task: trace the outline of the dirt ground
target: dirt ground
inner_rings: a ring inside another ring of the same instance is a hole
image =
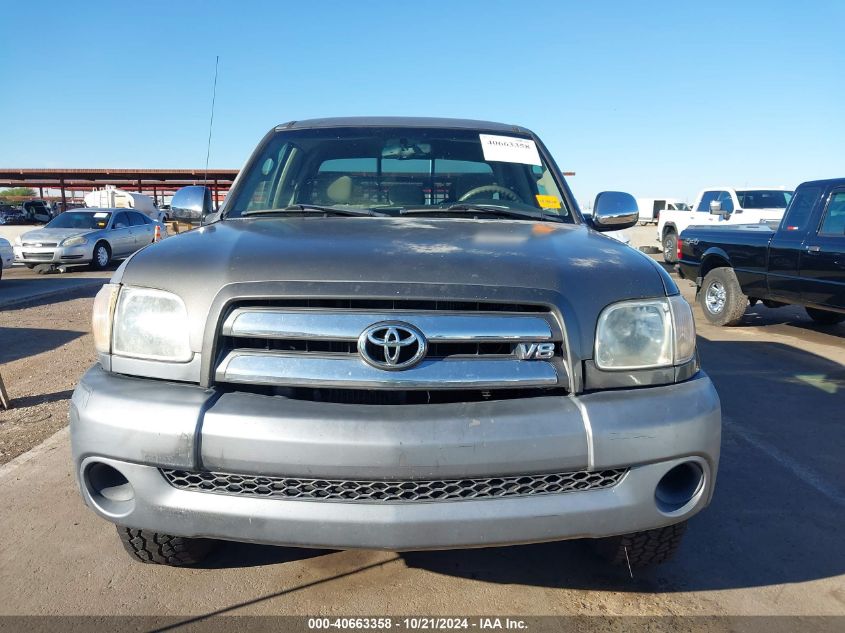
[[[39,443],[67,424],[68,403],[75,385],[81,375],[96,360],[90,330],[91,298],[97,289],[86,288],[63,300],[54,298],[49,301],[37,302],[26,307],[6,309],[0,312],[0,372],[13,406],[10,410],[0,409],[0,464],[6,463]]]

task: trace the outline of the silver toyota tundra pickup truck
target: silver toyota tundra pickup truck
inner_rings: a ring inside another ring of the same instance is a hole
[[[92,325],[99,361],[83,376],[73,395],[70,413],[74,468],[85,503],[114,525],[128,553],[142,562],[176,565],[197,564],[220,539],[311,548],[411,550],[480,547],[570,539],[593,539],[598,553],[614,562],[636,566],[662,562],[677,550],[687,520],[707,506],[713,494],[720,449],[721,405],[711,382],[699,365],[692,312],[668,274],[652,259],[603,234],[636,224],[637,204],[627,193],[599,193],[591,217],[585,217],[544,144],[526,128],[480,121],[418,118],[345,118],[288,122],[271,130],[248,161],[219,211],[213,212],[207,188],[187,187],[174,196],[171,214],[202,226],[143,249],[124,262],[96,297]]]

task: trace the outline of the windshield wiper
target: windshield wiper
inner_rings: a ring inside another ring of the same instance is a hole
[[[278,209],[257,209],[245,211],[240,215],[243,217],[257,215],[282,215],[301,214],[328,215],[352,217],[365,216],[380,216],[385,215],[369,209],[364,209],[337,207],[324,205],[306,204],[295,204],[284,208]]]
[[[400,214],[405,215],[444,214],[459,211],[468,211],[509,218],[545,221],[563,222],[562,218],[556,214],[545,213],[539,210],[533,211],[485,204],[457,203],[444,208],[438,207],[407,209],[400,210]]]

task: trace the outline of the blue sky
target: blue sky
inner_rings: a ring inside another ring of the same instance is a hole
[[[137,2],[3,2],[0,71],[5,87],[0,103],[0,167],[104,167],[195,168],[204,165],[215,54],[221,57],[210,165],[223,168],[239,168],[261,136],[277,122],[323,116],[380,114],[470,117],[522,124],[539,133],[563,169],[578,172],[569,182],[583,203],[604,189],[626,190],[638,196],[690,197],[708,185],[795,185],[804,180],[845,175],[845,38],[845,2],[637,2],[317,2],[157,2]]]

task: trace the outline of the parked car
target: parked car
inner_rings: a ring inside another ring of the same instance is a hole
[[[14,264],[14,254],[13,249],[9,241],[3,238],[0,238],[0,278],[2,278],[2,269],[9,268]]]
[[[95,269],[105,269],[113,259],[123,259],[154,241],[157,226],[162,237],[167,236],[163,225],[156,223],[144,214],[127,209],[76,209],[61,214],[43,227],[23,234],[15,239],[15,260],[32,268],[40,264],[71,266],[88,264]]]
[[[26,221],[26,217],[20,208],[9,205],[0,205],[0,225],[5,225],[24,224]]]
[[[657,224],[661,213],[667,210],[674,211],[691,211],[691,207],[686,203],[674,198],[637,198],[638,207],[640,212],[639,221],[641,225],[650,224]]]
[[[692,208],[688,211],[667,210],[661,213],[658,224],[657,236],[662,245],[664,261],[671,263],[677,262],[677,238],[688,226],[726,223],[731,224],[745,224],[774,221],[779,222],[793,194],[791,190],[771,188],[741,188],[716,187],[700,191]]]
[[[42,200],[31,200],[22,204],[22,209],[28,221],[33,222],[39,222],[46,223],[53,219],[54,214],[50,205],[46,202]]]
[[[636,201],[628,194],[605,191],[596,197],[592,219],[584,220],[560,171],[539,138],[523,127],[466,120],[386,117],[297,121],[273,128],[237,178],[220,212],[212,212],[210,191],[204,187],[182,188],[172,199],[171,216],[204,224],[133,255],[95,297],[93,335],[99,359],[78,384],[69,407],[74,468],[84,501],[101,517],[116,524],[123,546],[136,561],[174,565],[197,564],[217,539],[320,548],[441,549],[590,537],[611,561],[635,567],[665,561],[678,548],[686,521],[707,506],[713,493],[720,448],[720,405],[712,383],[699,366],[691,308],[658,262],[599,233],[636,225]]]
[[[813,320],[828,325],[845,320],[845,178],[802,183],[797,189],[779,225],[762,224],[733,226],[722,225],[691,227],[681,234],[679,270],[682,277],[696,281],[699,302],[706,318],[715,325],[734,325],[739,323],[749,303],[761,301],[770,308],[790,304],[802,305]]]

